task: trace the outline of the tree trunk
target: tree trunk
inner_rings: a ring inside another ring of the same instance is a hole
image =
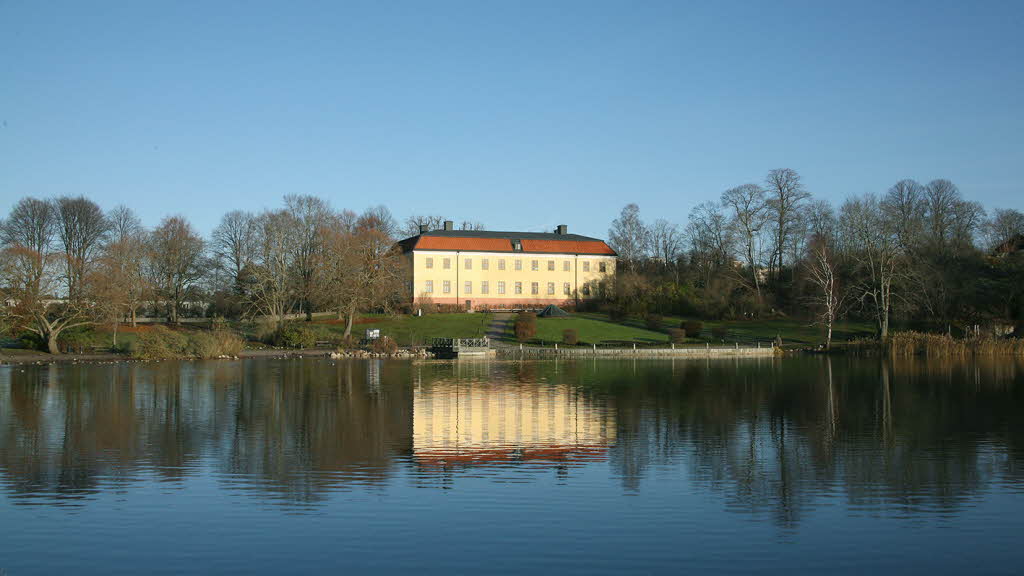
[[[351,305],[348,314],[346,324],[346,328],[343,337],[347,339],[351,336],[352,327],[354,322],[355,313],[356,313],[355,305]]]
[[[131,310],[131,325],[133,329],[137,326],[136,321],[136,310],[134,306],[133,306]]]
[[[113,349],[117,347],[117,334],[119,325],[119,321],[115,321],[113,325],[112,345]]]
[[[46,332],[46,338],[47,342],[48,352],[53,355],[60,355],[61,352],[58,346],[57,339],[59,333],[55,332]]]

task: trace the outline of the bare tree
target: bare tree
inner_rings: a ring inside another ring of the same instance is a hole
[[[94,202],[83,197],[62,197],[56,200],[58,223],[58,235],[63,247],[67,296],[69,300],[83,300],[85,289],[83,285],[91,265],[101,247],[104,236],[110,229],[110,225],[101,208]]]
[[[227,270],[232,282],[237,290],[244,269],[253,261],[257,249],[255,217],[250,212],[235,210],[225,214],[218,225],[211,234],[211,249],[218,265]]]
[[[286,210],[262,213],[254,222],[256,252],[249,273],[245,291],[251,315],[262,315],[274,318],[279,330],[283,327],[287,315],[297,299],[292,273],[295,268],[295,256],[298,252],[295,245],[302,241],[293,215]]]
[[[1024,236],[1024,213],[1014,209],[996,209],[991,218],[984,225],[988,248],[992,250],[998,250],[1009,245],[1013,241]]]
[[[158,294],[167,306],[169,321],[176,324],[179,319],[179,312],[186,293],[203,276],[204,254],[204,242],[183,216],[166,217],[150,236],[148,244],[148,256],[151,277]]]
[[[107,216],[110,228],[111,242],[120,242],[127,239],[140,236],[144,231],[141,221],[135,213],[128,206],[120,205],[110,211]]]
[[[667,266],[674,266],[682,255],[684,239],[683,234],[678,225],[663,219],[657,219],[651,227],[648,235],[650,239],[652,253]]]
[[[918,248],[923,240],[927,207],[925,201],[925,188],[915,181],[910,179],[905,179],[899,181],[888,190],[881,205],[887,219],[895,229],[898,241],[902,250],[907,251],[912,251]]]
[[[32,198],[24,198],[16,204],[0,233],[3,249],[0,259],[0,286],[3,314],[17,327],[34,333],[42,339],[51,354],[60,354],[58,339],[62,331],[91,323],[92,319],[88,316],[89,308],[83,298],[59,298],[59,292],[67,290],[68,266],[68,254],[56,248],[55,241],[62,223],[56,203]]]
[[[459,223],[459,230],[477,231],[481,231],[486,229],[484,224],[478,221],[472,220],[464,220]]]
[[[98,272],[95,277],[99,293],[96,297],[96,303],[107,308],[108,316],[113,318],[115,333],[115,345],[117,324],[127,315],[133,328],[136,324],[136,311],[149,293],[149,284],[146,276],[147,234],[140,221],[131,209],[124,206],[118,206],[107,215],[111,228],[108,240],[103,249]],[[110,303],[102,303],[104,295],[114,301]]]
[[[405,237],[411,237],[420,234],[420,227],[425,226],[427,230],[434,230],[441,229],[445,220],[444,216],[436,215],[413,215],[406,219],[401,230],[401,235]]]
[[[295,231],[295,241],[291,243],[292,254],[291,258],[295,276],[298,301],[306,315],[306,320],[311,321],[316,287],[314,282],[318,265],[323,255],[323,231],[329,224],[333,214],[325,201],[317,197],[305,195],[287,195],[285,199],[285,210],[290,215]]]
[[[345,338],[350,337],[355,318],[361,312],[376,308],[388,310],[402,298],[405,277],[404,268],[405,262],[389,237],[374,227],[358,226],[352,231],[336,226],[328,229],[325,236],[327,246],[325,264],[321,271],[323,278],[321,296],[324,306],[341,311],[346,317]]]
[[[633,266],[647,255],[650,244],[649,231],[640,217],[638,204],[630,203],[623,208],[618,218],[613,221],[609,230],[609,242],[611,246],[618,254],[620,259],[628,266]]]
[[[397,231],[398,235],[405,237],[409,237],[419,235],[421,225],[426,227],[428,231],[441,229],[447,218],[440,215],[413,215],[406,219],[401,227]],[[484,224],[478,221],[472,220],[462,220],[458,225],[458,230],[485,230],[486,228]]]
[[[758,266],[760,257],[760,244],[761,233],[768,220],[768,209],[764,190],[756,184],[747,184],[724,191],[721,197],[721,204],[732,212],[730,224],[734,231],[735,237],[741,244],[750,280],[760,303],[762,297],[760,277]]]
[[[944,179],[937,179],[930,182],[925,189],[924,198],[929,235],[933,245],[942,248],[951,240],[955,207],[961,200],[959,190],[951,181]]]
[[[824,327],[826,332],[825,349],[830,351],[834,324],[844,304],[845,294],[839,281],[839,265],[836,254],[829,237],[815,233],[808,245],[808,252],[805,259],[805,267],[807,275],[815,290],[814,295],[809,299],[812,306],[817,309],[816,323]]]
[[[863,306],[869,308],[876,321],[880,336],[883,341],[888,338],[890,316],[894,305],[894,289],[907,272],[905,260],[891,222],[886,217],[879,201],[873,194],[862,198],[848,199],[841,208],[841,220],[848,253],[857,266],[856,275],[858,283],[850,288]]]
[[[360,216],[359,220],[362,221],[362,225],[374,228],[389,238],[395,239],[399,232],[399,226],[397,221],[387,207],[383,205],[379,205],[368,209]]]
[[[690,262],[699,272],[701,285],[706,286],[710,285],[712,277],[721,270],[729,266],[732,260],[732,247],[733,241],[726,216],[721,210],[720,204],[716,202],[705,202],[695,207],[690,213],[686,233],[690,245],[691,255]]]
[[[785,168],[770,171],[766,179],[767,206],[770,220],[772,224],[773,250],[769,263],[770,270],[774,270],[777,278],[785,264],[784,258],[800,228],[802,213],[805,203],[812,197],[804,188],[799,175],[795,170]]]

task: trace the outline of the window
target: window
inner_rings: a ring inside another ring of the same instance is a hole
[[[590,295],[590,290],[589,285],[585,284],[584,284],[582,288],[582,293],[585,297]]]
[[[607,271],[606,266],[606,262],[601,261],[603,262],[599,262],[599,272],[605,273]]]
[[[520,259],[516,259],[514,263],[515,264],[514,268],[517,272],[522,270],[522,262]]]
[[[424,284],[424,292],[427,293],[433,293],[433,281],[431,280],[426,280]]]
[[[464,284],[464,293],[467,294],[472,294],[472,282],[467,280]]]
[[[433,268],[433,258],[429,257],[425,259],[425,266],[428,270]]]
[[[555,261],[553,260],[549,260],[547,264],[547,270],[550,271],[554,271],[555,269]]]
[[[505,288],[506,290],[505,282],[503,281],[499,281],[497,285],[498,294],[505,294]]]
[[[547,294],[550,295],[554,295],[555,293],[555,283],[553,282],[548,282],[547,285]]]
[[[488,270],[489,268],[489,261],[486,257],[481,260],[481,269],[484,270]]]
[[[446,294],[451,292],[451,283],[449,280],[445,280],[444,282],[443,280],[443,293],[447,293]]]
[[[443,268],[446,269],[450,269],[451,267],[451,262],[450,258],[444,258],[443,261]]]
[[[480,293],[483,294],[489,294],[489,282],[487,281],[482,281],[480,285]]]
[[[531,270],[534,271],[538,271],[539,269],[539,261],[537,260],[532,260],[531,263]]]
[[[514,289],[514,293],[517,294],[522,294],[522,282],[515,282]]]
[[[571,295],[571,287],[570,283],[567,282],[563,284],[563,294],[567,296]]]
[[[534,295],[538,295],[539,293],[539,283],[537,282],[532,282],[531,285],[531,294]]]
[[[504,271],[506,269],[505,266],[505,260],[503,259],[499,259],[498,262],[498,270]]]
[[[571,265],[570,261],[566,259],[563,263],[563,271],[567,272],[570,271]]]
[[[472,260],[468,258],[467,257],[464,261],[464,266],[466,270],[471,270],[472,268]]]
[[[513,250],[516,251],[522,251],[522,245],[520,240],[513,240]]]
[[[590,270],[590,262],[588,261],[584,261],[583,264],[583,271],[585,272],[589,272]]]

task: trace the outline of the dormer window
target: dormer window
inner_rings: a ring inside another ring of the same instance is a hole
[[[513,248],[513,250],[517,252],[521,252],[522,250],[522,245],[520,240],[516,239],[517,240],[512,240]]]

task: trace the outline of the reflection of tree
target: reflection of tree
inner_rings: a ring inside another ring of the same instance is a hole
[[[316,501],[325,491],[353,483],[375,485],[387,477],[393,455],[411,451],[411,401],[407,363],[383,363],[382,381],[393,383],[371,393],[367,388],[365,364],[317,362],[209,363],[56,366],[6,372],[9,381],[0,380],[0,469],[9,490],[20,495],[53,497],[63,501],[138,479],[145,469],[166,480],[181,481],[212,461],[214,468],[224,473],[227,485],[242,487],[256,477],[261,491],[278,493],[287,500]]]
[[[879,363],[845,359],[802,359],[690,363],[667,370],[659,363],[604,363],[599,377],[591,376],[590,388],[604,391],[618,421],[618,441],[611,454],[627,488],[638,491],[648,467],[684,461],[696,480],[726,494],[728,508],[770,515],[782,525],[792,525],[822,492],[841,487],[850,502],[869,509],[952,510],[1003,473],[1019,477],[1023,425],[1012,408],[1022,406],[1022,372],[1003,361],[925,363],[918,360]]]
[[[1024,362],[988,359],[967,362],[914,359],[874,360],[814,357],[725,361],[594,361],[378,363],[376,377],[365,362],[296,361],[213,362],[0,368],[0,483],[18,502],[41,498],[66,504],[111,487],[152,478],[175,482],[213,472],[224,487],[293,502],[318,502],[330,491],[352,486],[379,487],[390,478],[395,464],[413,458],[414,395],[458,387],[450,401],[482,397],[512,404],[508,413],[546,418],[552,406],[572,405],[559,413],[572,422],[600,421],[608,429],[601,450],[628,491],[640,491],[652,466],[684,471],[686,478],[723,495],[727,509],[765,515],[784,527],[793,525],[826,494],[843,495],[849,504],[877,513],[955,509],[996,482],[1021,481],[1024,468],[1024,420],[1017,415],[1024,402]],[[573,465],[558,451],[541,452],[526,466],[523,443],[508,442],[516,456],[493,467],[568,474]],[[432,478],[447,486],[455,486],[450,458],[443,469],[416,468],[416,483]],[[483,413],[483,402],[454,409],[472,409],[475,423]]]

